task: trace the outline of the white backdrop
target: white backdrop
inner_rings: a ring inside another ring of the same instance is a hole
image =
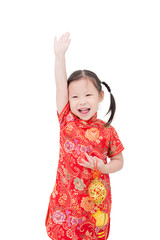
[[[123,152],[125,164],[121,171],[110,175],[111,181],[113,202],[112,207],[110,240],[160,239],[159,227],[160,203],[159,184],[160,180],[159,173],[159,137],[160,131],[159,124],[160,120],[159,107],[160,96],[159,92],[160,70],[160,8],[158,0],[136,0],[132,1],[124,0],[103,0],[97,1],[83,0],[79,1],[71,0],[37,0],[19,1],[3,0],[0,4],[0,103],[0,180],[1,187],[0,208],[0,239],[7,240],[11,239],[22,240],[49,240],[44,224],[50,196],[55,181],[59,151],[59,127],[56,110],[54,72],[54,61],[53,42],[54,36],[59,37],[68,30],[71,34],[71,43],[66,56],[68,75],[76,69],[88,69],[94,71],[101,79],[109,84],[117,103],[117,110],[115,118],[112,124],[116,129],[125,148]],[[99,108],[98,117],[107,121],[108,117],[103,117],[107,111],[108,92],[106,98]]]

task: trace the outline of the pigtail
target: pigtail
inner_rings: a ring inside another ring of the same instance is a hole
[[[108,121],[105,125],[105,127],[109,126],[111,123],[114,117],[116,109],[116,105],[115,100],[111,92],[111,90],[107,83],[103,82],[101,82],[104,86],[105,84],[105,86],[110,94],[110,106],[108,111],[105,116],[109,113],[111,113],[110,116],[109,120]]]

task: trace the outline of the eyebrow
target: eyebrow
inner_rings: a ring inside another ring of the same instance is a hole
[[[69,94],[71,95],[71,96],[80,94],[78,92],[74,92]],[[92,94],[94,93],[90,90],[88,91],[86,91],[85,94]]]

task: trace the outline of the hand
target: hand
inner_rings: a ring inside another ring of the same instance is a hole
[[[86,153],[85,154],[88,160],[88,162],[83,159],[82,158],[82,163],[80,163],[80,165],[91,169],[96,169],[97,166],[97,169],[103,173],[105,173],[105,168],[106,164],[104,164],[103,160],[98,158],[95,156],[94,157],[90,156]]]
[[[71,40],[69,39],[70,33],[67,32],[67,33],[61,36],[59,40],[58,41],[56,37],[55,36],[54,43],[54,47],[55,55],[64,55],[68,48]]]

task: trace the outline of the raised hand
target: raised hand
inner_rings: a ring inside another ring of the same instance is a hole
[[[68,31],[67,33],[61,36],[59,40],[58,41],[56,37],[55,36],[54,43],[54,49],[55,55],[64,55],[68,48],[70,43],[71,39],[69,39],[70,34]]]

